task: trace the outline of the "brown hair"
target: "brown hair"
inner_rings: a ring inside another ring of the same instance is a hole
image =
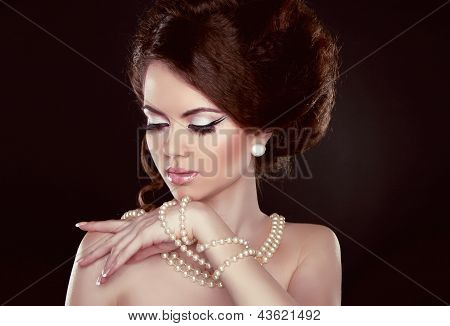
[[[289,169],[295,154],[302,153],[316,144],[325,135],[335,101],[335,82],[338,76],[339,62],[337,40],[318,19],[314,12],[301,0],[156,0],[142,15],[131,44],[132,48],[128,71],[131,84],[139,102],[143,104],[143,85],[146,71],[151,60],[161,60],[214,103],[229,114],[239,126],[261,129],[273,128],[273,135],[267,144],[266,154],[255,158],[255,174],[258,185],[260,176],[275,168]],[[151,182],[139,191],[138,200],[140,207],[146,210],[153,209],[154,205],[145,203],[143,197],[146,192],[160,189],[164,183],[160,174],[149,166],[145,153],[147,148],[144,136],[141,143],[141,162],[145,172],[151,177]],[[285,133],[288,128],[307,129],[310,133],[299,142]],[[286,145],[277,146],[271,139]]]

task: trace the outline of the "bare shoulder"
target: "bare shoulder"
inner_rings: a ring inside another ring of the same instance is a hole
[[[104,287],[96,285],[96,281],[102,270],[108,256],[107,255],[86,266],[79,266],[75,261],[72,269],[67,291],[65,305],[116,305],[117,290],[114,286]],[[112,235],[98,232],[87,232],[79,244],[76,255],[76,259],[92,251]]]
[[[341,299],[341,284],[342,280],[341,255],[339,240],[333,230],[326,226],[316,224],[296,223],[292,223],[291,227],[298,236],[299,258],[296,271],[293,274],[288,289],[289,293],[302,305],[340,305]]]
[[[301,249],[299,260],[300,263],[309,253],[314,252],[322,252],[326,251],[331,254],[338,256],[340,260],[340,246],[339,241],[334,231],[328,227],[324,225],[304,223],[291,223],[295,231],[298,236],[298,244]]]
[[[335,233],[327,226],[317,224],[285,222],[285,234],[283,238],[290,252],[297,252],[297,259],[296,266],[300,264],[305,258],[309,254],[314,251],[321,251],[326,250],[330,252],[333,252],[340,257],[340,247],[338,239]]]

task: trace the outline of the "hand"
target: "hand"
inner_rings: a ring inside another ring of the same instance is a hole
[[[139,261],[156,254],[164,252],[168,252],[177,248],[174,242],[165,232],[161,226],[158,217],[159,208],[138,217],[130,217],[124,220],[116,220],[96,221],[80,223],[79,228],[85,231],[103,232],[112,234],[106,241],[86,255],[77,260],[80,266],[86,266],[109,253],[109,256],[102,271],[100,283],[104,283],[116,271],[125,263]],[[179,205],[166,208],[166,223],[170,230],[175,233],[177,239],[181,238],[179,224]],[[185,224],[189,239],[193,239],[193,230],[192,228],[194,217],[199,215],[195,213],[197,205],[192,202],[187,205],[185,213],[186,217]]]

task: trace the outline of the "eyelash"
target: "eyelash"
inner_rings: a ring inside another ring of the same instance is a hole
[[[215,126],[226,118],[226,116],[223,117],[208,124],[203,126],[198,126],[191,124],[188,126],[189,130],[196,133],[200,135],[204,135],[215,132],[216,130]],[[146,130],[150,132],[158,132],[162,130],[166,125],[167,127],[167,123],[160,123],[156,124],[144,124],[143,127]]]

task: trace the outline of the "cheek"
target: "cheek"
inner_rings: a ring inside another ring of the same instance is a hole
[[[219,169],[227,171],[232,171],[233,176],[236,172],[236,168],[240,169],[245,154],[244,151],[245,146],[244,139],[241,133],[237,132],[220,139],[218,146],[218,161]]]
[[[147,133],[145,137],[146,137],[147,146],[148,150],[152,153],[157,154],[161,151],[163,142],[163,140],[159,133],[151,134]]]
[[[160,139],[160,136],[154,135],[150,135],[147,133],[145,137],[146,137],[146,144],[147,148],[150,153],[153,160],[158,167],[160,164],[159,159],[164,156],[161,155],[162,151],[162,139]]]

